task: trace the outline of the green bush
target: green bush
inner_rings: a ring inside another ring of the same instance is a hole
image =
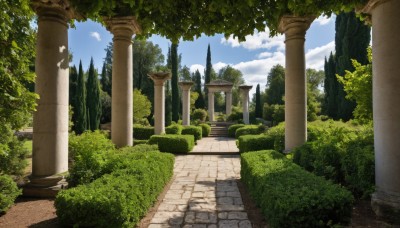
[[[106,165],[108,171],[113,171],[103,176],[89,184],[80,186],[59,192],[55,201],[55,206],[57,210],[57,215],[62,225],[78,227],[82,226],[101,227],[134,227],[146,213],[156,200],[165,185],[173,175],[174,155],[157,152],[115,152]]]
[[[241,109],[242,108],[236,107],[232,107],[232,109],[231,114],[227,117],[227,121],[239,123],[243,123],[243,113]]]
[[[239,150],[241,153],[251,151],[257,151],[261,150],[274,149],[274,139],[269,135],[263,134],[261,135],[244,135],[239,137],[238,142],[238,146]]]
[[[18,140],[16,136],[14,136],[11,130],[6,126],[1,126],[0,133],[0,175],[4,175],[4,174],[17,176],[21,176],[24,174],[24,170],[27,165],[26,157],[29,153],[29,150],[24,147],[24,141]]]
[[[205,122],[206,118],[208,114],[206,110],[202,109],[196,109],[192,112],[191,117],[193,121],[196,121]]]
[[[16,184],[9,175],[0,175],[0,215],[6,212],[13,205],[15,200],[22,192],[17,186]]]
[[[135,145],[146,144],[148,143],[148,140],[140,140],[134,139],[133,143],[134,147]]]
[[[138,144],[132,147],[125,147],[121,149],[120,150],[124,152],[132,152],[130,153],[137,152],[147,152],[158,151],[158,146],[156,145],[142,144]]]
[[[202,123],[197,126],[200,126],[202,129],[202,137],[208,137],[211,131],[211,126],[208,124]]]
[[[184,126],[182,131],[182,135],[193,135],[195,140],[196,141],[201,139],[202,137],[202,127],[196,126]]]
[[[235,137],[238,138],[243,135],[258,135],[265,132],[267,129],[267,127],[263,125],[247,125],[245,126],[240,128],[236,130],[236,132]]]
[[[134,124],[133,127],[133,138],[135,139],[144,140],[148,140],[153,134],[154,136],[154,127],[146,126],[145,126]]]
[[[236,130],[245,126],[244,124],[234,124],[230,126],[229,125],[228,132],[228,136],[234,138],[235,138]]]
[[[193,135],[154,135],[149,139],[149,144],[154,144],[158,145],[159,150],[163,152],[180,153],[187,153],[191,151],[193,149],[194,145],[194,139]]]
[[[70,186],[75,186],[81,184],[89,183],[103,175],[102,171],[102,167],[106,161],[106,158],[115,148],[114,144],[107,137],[106,133],[98,131],[92,132],[88,131],[78,136],[72,134],[69,138],[69,153],[71,162],[71,166],[69,170],[69,175],[67,178]]]
[[[165,130],[166,134],[170,134],[181,135],[183,127],[182,125],[177,124],[173,124],[165,128]]]
[[[337,224],[347,224],[351,217],[353,197],[349,191],[324,179],[306,171],[289,160],[284,155],[272,150],[246,153],[241,154],[241,177],[251,196],[261,209],[271,227],[316,227],[333,226]]]

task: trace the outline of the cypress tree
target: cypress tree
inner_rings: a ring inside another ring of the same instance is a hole
[[[324,69],[325,73],[324,88],[325,94],[323,108],[323,113],[328,116],[334,119],[338,119],[337,113],[338,111],[338,90],[339,84],[337,79],[336,78],[336,69],[335,58],[334,56],[331,52],[328,61],[326,58],[325,61]]]
[[[91,60],[89,68],[87,84],[87,98],[86,103],[88,110],[87,116],[88,128],[89,129],[93,131],[99,129],[100,124],[101,110],[100,91],[100,87],[97,73],[95,69],[94,68],[93,58],[91,58]]]
[[[77,82],[76,95],[76,108],[75,112],[76,116],[76,122],[74,125],[76,134],[82,134],[86,129],[87,124],[86,123],[86,91],[85,80],[81,62],[80,60],[79,66],[79,70]]]
[[[168,81],[167,80],[166,87],[165,94],[166,92],[165,99],[165,126],[167,126],[171,125],[172,119],[172,97],[170,87],[170,82]]]
[[[171,46],[171,61],[172,67],[171,65],[172,76],[171,80],[172,100],[172,120],[176,122],[178,122],[179,118],[179,113],[180,107],[179,109],[180,103],[178,85],[178,52],[177,54],[178,44],[173,43]]]
[[[73,112],[72,119],[72,121],[75,125],[76,121],[76,114],[75,112],[76,108],[76,104],[77,100],[76,98],[78,74],[77,70],[75,65],[71,67],[70,66],[69,77],[69,104],[72,108]]]
[[[206,84],[210,83],[211,79],[212,66],[211,61],[211,57],[210,44],[208,44],[207,53],[206,61],[205,78],[204,93],[205,99],[205,105],[209,106],[208,105],[208,90],[206,86]]]
[[[111,97],[111,78],[108,76],[111,75],[107,71],[106,63],[104,61],[102,69],[101,77],[100,81],[102,90],[105,92],[107,92]]]
[[[198,108],[205,109],[205,102],[201,87],[201,75],[199,71],[200,70],[196,70],[195,75],[194,73],[195,89],[194,91],[198,93],[199,95],[198,99],[195,102],[195,107]]]
[[[262,112],[261,101],[260,86],[261,85],[257,84],[256,91],[255,100],[256,98],[255,103],[255,117],[258,118],[262,118]]]

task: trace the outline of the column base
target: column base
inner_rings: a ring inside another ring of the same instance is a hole
[[[48,198],[55,198],[55,197],[60,190],[65,189],[69,186],[64,177],[65,176],[59,175],[55,175],[53,176],[40,177],[30,176],[29,178],[29,182],[25,184],[22,186],[23,192],[23,196],[27,197]]]
[[[372,208],[376,214],[379,218],[394,225],[400,225],[400,194],[392,193],[387,193],[382,191],[378,191],[374,193],[373,192],[371,199],[371,204]]]

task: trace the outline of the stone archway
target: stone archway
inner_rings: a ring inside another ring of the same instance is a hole
[[[217,92],[225,92],[226,96],[226,115],[230,115],[231,114],[232,106],[232,93],[233,83],[223,80],[214,80],[207,84],[206,85],[208,89],[208,109],[209,121],[214,121],[214,93]]]

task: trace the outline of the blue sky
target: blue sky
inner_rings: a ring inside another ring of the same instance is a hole
[[[271,38],[270,39],[268,29],[266,31],[256,32],[251,36],[246,36],[246,41],[240,43],[232,37],[226,38],[222,35],[216,35],[212,37],[201,37],[194,41],[182,41],[179,45],[178,52],[182,54],[182,65],[186,65],[193,71],[199,68],[202,73],[206,63],[207,44],[211,45],[211,54],[213,67],[217,71],[228,64],[241,71],[247,84],[253,85],[253,92],[255,92],[255,88],[258,83],[264,88],[267,74],[274,65],[278,64],[285,65],[284,51],[285,53],[284,36],[282,35]],[[112,41],[112,35],[100,24],[92,21],[82,22],[83,23],[75,22],[75,28],[69,29],[69,48],[73,54],[73,64],[78,65],[81,59],[83,66],[86,71],[92,56],[96,67],[100,72],[105,54],[105,49],[108,43]],[[327,18],[321,16],[314,21],[307,33],[305,47],[307,67],[321,70],[323,69],[324,57],[334,50],[335,21],[335,17]],[[149,40],[159,45],[165,56],[168,50],[169,40],[159,36],[152,36]]]

